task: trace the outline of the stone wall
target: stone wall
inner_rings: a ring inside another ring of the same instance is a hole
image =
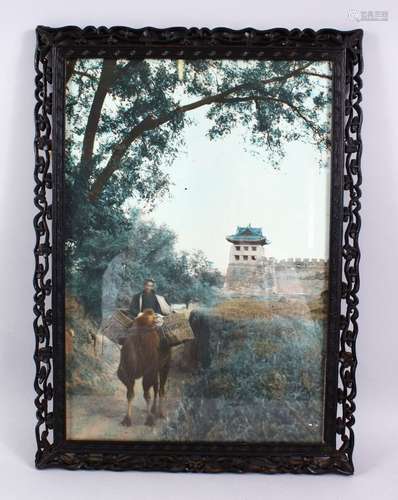
[[[267,270],[265,264],[265,258],[259,260],[254,263],[250,262],[230,262],[227,270],[224,287],[226,291],[231,291],[243,293],[256,293],[261,294],[266,290],[269,284],[269,276],[267,276]]]
[[[272,258],[265,258],[255,264],[239,263],[230,263],[227,272],[224,287],[226,291],[242,293],[261,294],[274,293],[288,295],[295,295],[299,294],[312,295],[318,295],[328,288],[328,261],[321,259],[289,259],[279,260]]]
[[[292,294],[309,294],[318,295],[328,287],[328,261],[321,259],[288,259],[284,260],[266,259],[265,266],[272,270],[273,280],[273,288],[277,293]]]

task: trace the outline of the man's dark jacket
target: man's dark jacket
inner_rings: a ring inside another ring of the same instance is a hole
[[[152,309],[156,313],[160,314],[162,313],[160,305],[154,292],[148,293],[142,292],[135,294],[132,298],[129,309],[131,315],[135,317],[141,312],[145,309]],[[140,298],[142,295],[142,306],[140,311]]]

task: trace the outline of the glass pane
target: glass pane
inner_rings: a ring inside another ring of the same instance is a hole
[[[323,433],[330,210],[330,156],[332,65],[328,62],[304,61],[206,60],[124,60],[78,59],[66,88],[65,172],[66,376],[67,435],[68,439],[178,441],[321,442]]]

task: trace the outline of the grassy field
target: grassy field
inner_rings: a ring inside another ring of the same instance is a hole
[[[320,441],[322,433],[323,377],[323,366],[326,322],[320,298],[307,303],[302,300],[263,301],[246,298],[236,298],[220,303],[212,309],[205,309],[195,312],[198,327],[197,335],[206,332],[199,356],[203,361],[191,381],[184,384],[176,418],[164,431],[165,438],[182,440],[279,441],[312,442]]]
[[[212,310],[212,314],[219,317],[232,320],[259,319],[270,319],[275,316],[290,318],[298,317],[304,319],[321,320],[326,317],[326,309],[322,297],[312,297],[311,299],[301,298],[288,299],[284,297],[275,296],[269,300],[264,300],[248,297],[238,297],[223,301],[217,304]]]

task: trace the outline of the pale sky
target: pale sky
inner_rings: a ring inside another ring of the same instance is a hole
[[[198,109],[193,112],[197,124],[186,128],[186,149],[168,170],[174,184],[171,188],[170,198],[159,203],[147,217],[152,218],[159,224],[164,223],[171,227],[178,235],[177,249],[191,251],[200,248],[223,273],[226,269],[229,245],[224,236],[234,233],[237,225],[244,226],[248,224],[261,227],[271,244],[266,246],[266,255],[278,258],[301,257],[328,258],[329,234],[330,166],[321,168],[318,162],[319,157],[314,146],[297,142],[287,144],[287,153],[278,170],[266,165],[245,150],[242,138],[243,129],[236,129],[223,140],[210,141],[205,134],[208,129],[209,123],[205,116],[206,109]]]

